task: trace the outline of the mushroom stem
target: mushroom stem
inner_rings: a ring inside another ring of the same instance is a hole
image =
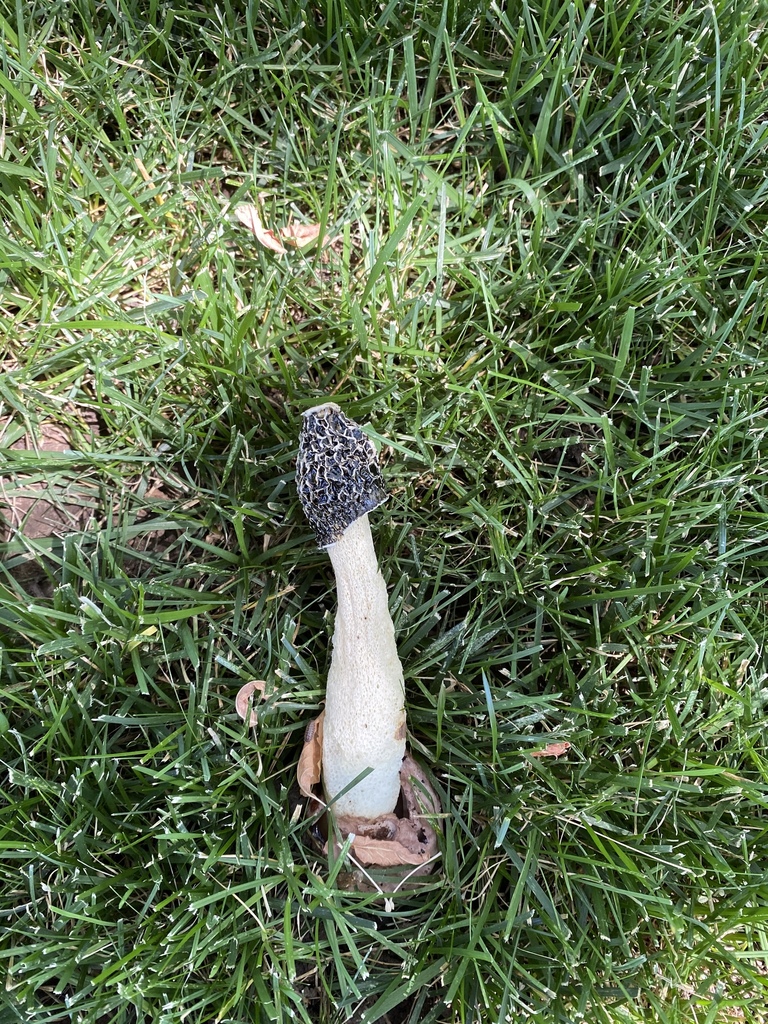
[[[328,678],[323,740],[323,780],[327,798],[333,799],[367,769],[372,769],[365,777],[333,802],[336,814],[369,819],[393,812],[400,792],[400,770],[405,751],[406,726],[403,672],[397,651],[386,586],[378,566],[367,513],[348,526],[341,538],[327,548],[334,569],[338,594],[338,607],[334,629],[332,658]]]
[[[418,764],[405,751],[406,724],[403,671],[397,651],[386,586],[378,566],[367,515],[387,498],[375,447],[359,426],[330,401],[304,413],[296,467],[296,482],[300,501],[321,548],[328,550],[335,574],[338,599],[324,713],[308,728],[298,767],[299,786],[314,810],[314,788],[321,778],[339,836],[351,836],[353,854],[368,866],[417,866],[409,874],[429,872],[437,849],[437,837],[428,817],[440,813],[440,802]]]

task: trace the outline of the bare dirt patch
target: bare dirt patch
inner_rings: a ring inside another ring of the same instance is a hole
[[[117,505],[120,495],[111,500],[106,489],[94,480],[80,477],[71,468],[63,468],[61,472],[50,472],[50,464],[41,459],[41,470],[36,470],[32,459],[26,466],[20,460],[17,470],[8,471],[14,460],[8,460],[5,471],[0,477],[0,543],[4,548],[1,556],[5,566],[15,579],[33,593],[45,596],[50,588],[47,567],[30,545],[25,553],[23,541],[57,541],[71,534],[97,533],[107,522],[117,523],[119,516]],[[73,451],[77,443],[70,428],[62,423],[46,420],[35,429],[13,439],[6,447],[6,451],[65,454]],[[163,552],[173,539],[163,530],[150,530],[151,510],[143,508],[136,513],[134,522],[147,522],[148,529],[126,543],[137,552]],[[101,433],[97,417],[89,410],[77,410],[77,421],[81,432],[96,439]],[[158,480],[144,482],[143,499],[170,500],[174,497]],[[11,420],[0,421],[0,449],[5,436],[12,432]],[[138,477],[126,481],[123,491],[136,491],[142,482]],[[127,572],[138,571],[139,561],[134,565],[126,565]]]

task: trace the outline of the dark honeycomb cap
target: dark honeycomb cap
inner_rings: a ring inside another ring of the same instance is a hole
[[[319,547],[324,549],[340,540],[344,532],[354,521],[382,504],[387,497],[374,445],[357,424],[349,418],[333,403],[326,403],[304,412],[296,468],[297,489],[304,512],[316,534]]]

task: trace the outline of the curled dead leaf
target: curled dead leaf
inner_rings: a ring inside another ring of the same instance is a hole
[[[309,723],[306,729],[304,746],[300,755],[297,768],[297,777],[300,790],[305,797],[313,798],[312,788],[321,781],[322,749],[322,740],[324,711],[318,718]]]
[[[308,224],[292,223],[280,229],[279,233],[282,240],[287,244],[297,248],[302,248],[316,242],[320,233],[320,224]]]
[[[363,836],[355,836],[352,843],[352,852],[365,866],[390,867],[422,864],[429,857],[425,854],[416,853],[403,843],[396,840],[389,841],[373,840]]]
[[[540,750],[530,752],[530,756],[539,758],[548,757],[557,757],[562,755],[570,749],[571,744],[566,741],[558,741],[549,744]]]
[[[251,204],[239,204],[235,209],[235,215],[240,222],[253,233],[257,240],[268,249],[278,254],[283,254],[287,251],[276,233],[272,230],[265,227],[262,223],[258,208]]]
[[[307,224],[294,222],[276,230],[267,227],[263,224],[258,206],[251,204],[239,204],[234,211],[237,218],[257,239],[260,243],[270,250],[281,255],[287,252],[286,245],[296,249],[303,249],[317,243],[320,236],[320,224],[316,223]],[[330,238],[326,234],[321,241],[323,245],[334,242],[337,238]]]
[[[249,727],[255,727],[258,723],[258,718],[257,713],[254,707],[258,699],[253,696],[257,691],[260,695],[259,700],[263,699],[265,694],[266,684],[265,680],[256,680],[248,683],[241,687],[235,698],[235,705],[237,713],[244,722],[248,717]]]

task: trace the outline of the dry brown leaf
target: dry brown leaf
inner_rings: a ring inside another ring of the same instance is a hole
[[[570,748],[571,744],[566,741],[559,741],[548,744],[544,749],[530,752],[531,756],[540,758],[545,757],[557,757],[567,752]]]
[[[259,699],[263,699],[265,694],[266,682],[262,680],[256,680],[248,683],[241,687],[236,696],[235,703],[237,714],[245,721],[248,715],[249,705],[251,708],[249,722],[250,727],[255,727],[258,722],[257,712],[254,708],[256,701],[254,695],[257,691],[260,695]]]
[[[300,790],[303,795],[312,798],[312,787],[320,782],[321,776],[322,754],[322,731],[324,712],[318,718],[309,723],[305,732],[305,740],[297,766],[297,777]]]
[[[279,234],[281,238],[287,244],[297,248],[302,248],[316,242],[320,233],[320,224],[306,224],[292,223],[285,227],[280,229]]]
[[[235,209],[235,215],[242,224],[251,231],[260,243],[277,254],[285,254],[286,250],[277,234],[270,229],[263,227],[258,208],[251,204],[239,204]]]
[[[382,840],[370,839],[364,836],[355,836],[351,844],[354,855],[364,864],[383,868],[401,865],[421,865],[429,856],[426,852],[414,852],[401,843],[395,840]]]
[[[320,235],[320,224],[314,223],[306,224],[293,222],[275,231],[263,225],[258,206],[251,204],[239,204],[234,211],[238,220],[251,231],[260,243],[275,253],[283,254],[287,252],[285,244],[295,249],[303,249],[318,242]],[[322,244],[333,243],[340,235],[330,239],[327,235],[323,237]]]

